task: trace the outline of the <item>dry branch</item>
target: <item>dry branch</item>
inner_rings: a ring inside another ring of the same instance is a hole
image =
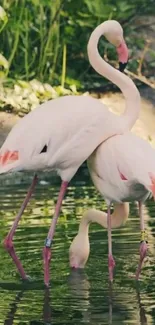
[[[126,74],[144,83],[154,89],[155,89],[155,82],[153,82],[149,81],[146,77],[142,75],[138,75],[126,69],[125,70]]]

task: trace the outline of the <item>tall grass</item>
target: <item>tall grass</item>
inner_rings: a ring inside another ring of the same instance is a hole
[[[52,78],[56,70],[59,52],[59,48],[61,52],[60,37],[59,39],[60,29],[60,13],[62,6],[61,0],[52,1],[52,6],[50,1],[31,1],[21,0],[9,1],[3,0],[2,5],[6,11],[9,19],[7,25],[1,32],[0,52],[7,58],[9,65],[5,75],[14,78],[19,78],[28,80],[35,76],[36,76],[42,81]]]
[[[123,25],[128,42],[129,48],[131,44],[136,54],[136,50],[144,46],[144,40],[138,39],[134,45],[135,39],[131,36],[134,29],[134,24],[130,24],[141,15],[149,14],[153,13],[154,5],[154,0],[130,0],[96,0],[97,1],[88,0],[0,0],[0,4],[7,13],[7,18],[5,22],[0,20],[0,53],[9,61],[6,68],[6,62],[1,64],[0,58],[0,76],[7,77],[9,81],[19,79],[27,81],[36,78],[43,82],[48,82],[57,85],[70,85],[74,83],[79,87],[98,84],[103,81],[100,77],[95,74],[93,70],[89,68],[86,49],[86,45],[90,34],[94,27],[104,20],[109,18],[118,19]],[[137,56],[130,59],[130,66],[136,69],[137,65]],[[110,46],[110,59],[115,60],[115,51]],[[101,51],[105,46],[105,40],[101,40]],[[151,56],[155,58],[152,51]]]

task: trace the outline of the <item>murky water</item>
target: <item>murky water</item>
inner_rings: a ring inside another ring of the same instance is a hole
[[[92,185],[82,169],[70,186],[62,210],[55,237],[53,249],[53,256],[51,266],[51,285],[49,290],[45,289],[43,283],[42,254],[42,248],[47,234],[59,188],[59,179],[54,180],[50,175],[41,175],[41,181],[38,185],[30,204],[25,212],[14,239],[16,250],[26,270],[33,279],[32,283],[22,283],[10,258],[0,244],[0,324],[34,324],[72,325],[87,324],[95,325],[108,324],[155,324],[155,258],[154,246],[155,224],[155,205],[153,200],[146,204],[145,214],[146,226],[148,230],[149,246],[149,255],[142,272],[141,280],[138,286],[132,277],[136,270],[139,256],[139,219],[136,205],[132,204],[130,210],[130,217],[125,227],[113,231],[113,251],[116,262],[115,280],[111,288],[108,282],[107,259],[107,231],[98,225],[92,224],[90,228],[90,234],[91,252],[89,260],[84,271],[70,271],[68,260],[68,252],[70,244],[78,229],[79,221],[84,211],[89,208],[106,209],[104,202]],[[0,197],[0,241],[4,238],[20,206],[30,182],[31,176],[24,176],[20,176],[1,180]]]

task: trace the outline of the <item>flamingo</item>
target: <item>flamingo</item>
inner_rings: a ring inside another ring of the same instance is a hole
[[[147,198],[151,195],[155,196],[155,151],[148,142],[130,132],[127,132],[122,135],[117,135],[102,143],[93,153],[88,159],[88,166],[91,177],[94,184],[101,194],[104,197],[108,207],[107,219],[108,235],[108,255],[109,277],[110,281],[113,281],[113,271],[115,263],[112,253],[112,244],[111,233],[112,221],[110,213],[110,208],[112,203],[117,203],[134,201],[138,201],[139,205],[140,227],[141,232],[140,253],[140,258],[138,267],[136,273],[136,278],[138,281],[142,268],[142,264],[147,253],[147,236],[145,230],[143,212],[143,204]]]
[[[84,214],[80,222],[78,233],[73,240],[70,246],[69,251],[69,259],[70,267],[75,269],[80,268],[84,268],[89,256],[90,251],[89,236],[88,238],[89,227],[90,223],[95,223],[93,222],[100,224],[102,227],[107,228],[107,213],[94,209],[88,209]],[[123,225],[124,225],[128,218],[129,212],[129,203],[125,202],[126,203],[118,203],[114,204],[114,210],[112,214],[111,215],[111,227],[113,228],[117,228]]]
[[[54,214],[44,246],[43,251],[44,275],[44,284],[49,287],[50,275],[49,271],[51,256],[51,248],[55,230],[63,199],[70,181],[82,163],[86,160],[99,144],[103,141],[116,134],[121,134],[130,129],[135,122],[138,116],[140,108],[140,98],[138,90],[131,79],[104,61],[99,54],[97,47],[99,39],[103,35],[115,46],[118,53],[120,68],[122,71],[128,59],[128,50],[123,37],[123,31],[118,21],[110,20],[99,25],[92,33],[89,40],[87,49],[90,63],[97,72],[108,79],[119,87],[124,95],[126,104],[126,108],[122,116],[118,116],[108,111],[106,107],[96,99],[89,96],[69,96],[58,98],[42,104],[36,109],[21,119],[13,128],[6,139],[0,150],[0,174],[17,172],[18,171],[35,171],[34,178],[19,212],[15,218],[13,225],[4,241],[4,246],[12,258],[23,280],[29,279],[19,259],[16,254],[13,244],[13,238],[20,219],[28,203],[33,192],[38,179],[37,172],[41,170],[56,170],[62,181]]]

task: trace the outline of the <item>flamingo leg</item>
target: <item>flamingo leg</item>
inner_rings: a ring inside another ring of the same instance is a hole
[[[140,252],[140,258],[138,266],[136,273],[136,280],[139,280],[140,272],[141,274],[142,265],[147,253],[148,247],[146,237],[145,227],[144,223],[143,212],[143,206],[141,202],[139,202],[139,207],[140,223],[141,235]]]
[[[54,215],[51,224],[48,234],[47,239],[46,237],[45,245],[43,249],[43,254],[44,272],[44,282],[46,286],[49,286],[50,275],[49,270],[50,266],[51,254],[51,250],[50,248],[52,245],[54,235],[57,222],[59,216],[62,203],[64,197],[68,186],[68,182],[64,181],[62,181],[61,187],[59,193],[58,199],[56,205]]]
[[[108,234],[108,263],[109,275],[109,279],[111,283],[113,280],[113,270],[115,266],[115,261],[112,254],[112,244],[111,227],[111,217],[110,206],[108,206],[107,218]]]
[[[34,177],[31,185],[24,200],[18,213],[11,228],[9,232],[4,240],[4,246],[5,248],[8,252],[15,264],[23,280],[29,279],[25,272],[23,267],[15,251],[13,242],[13,238],[19,222],[24,211],[30,199],[33,192],[38,179],[36,174]]]

